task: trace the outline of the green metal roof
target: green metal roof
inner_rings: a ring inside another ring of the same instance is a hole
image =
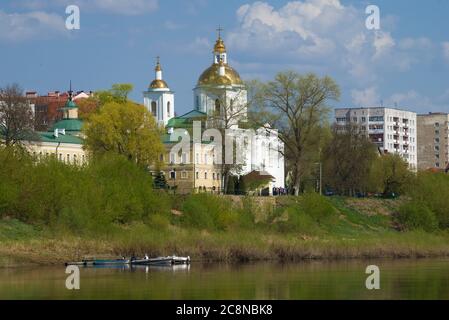
[[[64,129],[67,131],[81,131],[81,129],[83,125],[83,121],[79,119],[62,119],[54,124],[51,130],[48,130],[52,132],[56,129]]]
[[[206,113],[196,110],[192,110],[187,113],[183,115],[178,117],[179,118],[185,119],[200,118],[206,117],[207,115]]]
[[[78,107],[74,101],[69,99],[66,103],[64,107],[59,109],[63,110],[66,109],[71,109],[78,108]]]
[[[72,135],[68,134],[64,135],[60,134],[56,138],[52,132],[38,132],[39,137],[41,142],[65,143],[76,144],[83,144],[83,140],[79,137]]]
[[[167,124],[167,127],[178,128],[191,128],[193,120],[198,120],[207,118],[207,114],[203,112],[197,110],[193,110],[183,115],[170,119]]]

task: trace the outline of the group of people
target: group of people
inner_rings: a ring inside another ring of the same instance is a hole
[[[273,196],[277,196],[288,195],[289,193],[288,194],[288,189],[283,187],[273,187],[272,192]]]

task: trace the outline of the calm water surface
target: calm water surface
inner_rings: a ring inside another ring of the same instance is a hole
[[[230,264],[208,264],[194,263],[188,268],[156,268],[152,267],[124,268],[80,268],[80,290],[69,291],[65,287],[65,267],[0,268],[0,299],[449,299],[449,260],[378,260],[373,261],[306,262],[283,264],[278,263]],[[365,267],[371,264],[379,265],[381,272],[381,289],[370,291],[365,288]]]

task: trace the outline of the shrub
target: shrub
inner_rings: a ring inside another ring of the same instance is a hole
[[[1,148],[0,153],[0,191],[7,190],[7,192],[0,192],[0,216],[7,215],[20,220],[37,224],[47,225],[55,229],[67,229],[77,233],[81,233],[88,230],[100,230],[107,231],[117,224],[127,224],[139,221],[160,227],[167,224],[161,220],[169,220],[170,202],[165,193],[153,190],[151,176],[148,171],[123,157],[112,154],[93,159],[88,165],[82,167],[65,164],[52,157],[43,158],[38,160],[26,155]]]
[[[435,231],[438,227],[438,222],[436,217],[434,213],[424,204],[413,201],[400,206],[397,216],[397,220],[405,229],[410,230],[422,229],[423,230],[429,232]]]
[[[315,221],[319,224],[328,223],[333,221],[336,216],[337,211],[332,205],[327,198],[316,193],[306,193],[303,197],[300,203],[301,208],[304,213],[308,215]]]
[[[217,230],[224,230],[233,225],[235,226],[238,219],[238,215],[233,209],[231,201],[222,197],[210,194],[202,193],[198,194],[193,194],[187,197],[182,206],[183,215],[181,220],[184,225],[202,229]]]
[[[442,173],[421,172],[416,177],[408,191],[408,195],[416,202],[423,204],[435,214],[440,227],[444,229],[449,228],[449,175]]]

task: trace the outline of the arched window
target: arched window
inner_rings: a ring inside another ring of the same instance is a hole
[[[196,109],[199,110],[200,106],[200,98],[197,94],[196,99]]]
[[[154,114],[152,115],[156,117],[157,115],[157,105],[155,101],[152,101],[151,104],[151,113]]]
[[[169,118],[171,111],[171,106],[170,102],[171,101],[167,102],[167,115]]]
[[[220,113],[220,103],[219,99],[216,99],[215,102],[215,111],[216,113]]]

